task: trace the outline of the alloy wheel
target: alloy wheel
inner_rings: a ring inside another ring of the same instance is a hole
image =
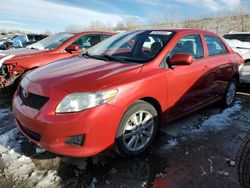
[[[152,114],[147,111],[139,111],[135,113],[128,119],[128,120],[125,126],[125,128],[123,134],[123,140],[125,145],[128,150],[133,151],[137,151],[145,147],[152,137],[153,136],[154,128],[154,120]]]

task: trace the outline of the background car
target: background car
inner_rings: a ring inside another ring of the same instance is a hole
[[[239,53],[243,58],[245,60],[245,64],[243,64],[240,68],[240,81],[243,83],[250,83],[250,32],[241,32],[233,33],[235,32],[231,33],[230,33],[223,36],[226,40],[229,45],[231,46],[234,51]]]
[[[14,86],[10,89],[14,89],[16,88],[20,78],[23,74],[29,71],[46,64],[62,59],[71,57],[84,52],[87,49],[95,45],[105,39],[115,34],[114,33],[108,32],[103,32],[87,31],[89,32],[71,33],[60,33],[53,35],[38,42],[28,46],[24,48],[3,51],[0,55],[1,59],[0,60],[0,89],[8,87],[14,84]]]
[[[20,34],[22,35],[17,35],[11,38],[2,44],[0,46],[0,50],[7,50],[15,48],[22,48],[39,41],[47,37],[48,37],[48,35],[40,34]]]
[[[238,173],[239,181],[242,187],[243,188],[249,188],[250,186],[250,133],[249,131],[243,139],[238,152],[236,159],[237,165],[236,165]]]
[[[18,35],[13,34],[15,35],[7,34],[9,35],[4,34],[6,35],[0,35],[0,47],[1,49],[1,45],[5,43],[5,42],[9,42],[10,41]]]
[[[178,30],[139,30],[122,33],[108,39],[88,50],[84,55],[56,62],[39,68],[27,74],[23,79],[13,98],[13,112],[18,126],[22,133],[31,140],[47,150],[59,154],[80,157],[92,156],[112,147],[122,156],[135,156],[146,150],[151,144],[157,133],[159,122],[169,122],[216,102],[221,102],[222,106],[227,107],[232,106],[235,98],[237,85],[239,78],[238,69],[240,64],[244,62],[241,56],[233,51],[220,37],[211,32],[200,30],[180,29]]]

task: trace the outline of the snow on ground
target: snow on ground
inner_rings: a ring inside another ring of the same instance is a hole
[[[3,119],[3,118],[11,113],[9,109],[0,109],[0,120]]]
[[[171,137],[166,140],[166,143],[162,149],[166,151],[172,150],[173,149],[177,146],[179,141],[185,141],[189,139],[194,140],[199,139],[210,132],[217,132],[221,131],[231,125],[232,121],[235,119],[242,119],[241,115],[236,114],[241,110],[241,102],[239,101],[234,104],[235,105],[220,112],[216,111],[213,115],[196,114],[192,114],[192,116],[185,118],[182,120],[175,122],[174,122],[169,126],[167,126],[160,131],[162,131],[166,133]],[[198,127],[196,126],[199,125]]]
[[[169,142],[163,146],[165,150],[171,150],[178,145],[178,142],[176,138],[173,139],[173,138],[167,141]]]
[[[222,113],[213,115],[208,118],[208,119],[203,122],[201,128],[196,131],[200,132],[215,131],[220,131],[231,125],[232,120],[234,119],[233,115],[241,110],[241,106],[239,102],[230,108],[225,109]]]
[[[22,143],[23,137],[15,126],[13,122],[10,121],[11,112],[7,109],[0,109],[0,159],[5,167],[3,171],[0,171],[0,175],[3,174],[6,178],[11,180],[16,185],[27,185],[27,187],[59,187],[62,181],[55,170],[42,170],[37,168],[33,160],[22,153],[20,148]],[[193,114],[188,118],[184,118],[183,120],[173,123],[169,126],[174,126],[173,131],[179,130],[175,135],[170,135],[163,146],[160,150],[164,152],[174,149],[183,139],[181,138],[192,139],[197,139],[212,131],[215,132],[221,131],[231,125],[231,122],[235,119],[240,118],[238,113],[241,109],[241,103],[237,102],[235,105],[222,111],[218,109],[212,110],[212,116],[211,113],[211,109],[206,110],[210,113],[204,115],[199,113]],[[87,163],[87,159],[60,158],[61,162],[69,163],[76,167],[76,170],[80,171],[86,169]],[[103,166],[106,162],[105,160],[105,155],[102,154],[91,158],[93,164],[99,164]],[[40,149],[36,149],[37,154],[45,151]],[[93,180],[92,185],[94,186],[96,182]],[[78,182],[78,178],[73,181]],[[163,132],[169,133],[168,130]],[[106,155],[110,155],[108,152]],[[45,165],[45,169],[47,169]]]
[[[21,146],[19,142],[22,136],[17,128],[13,128],[6,133],[0,132],[0,159],[4,165],[4,169],[2,173],[7,179],[11,179],[16,185],[23,184],[27,185],[27,187],[58,187],[59,185],[60,179],[57,175],[56,171],[45,171],[37,170],[35,165],[32,161],[32,159],[21,154],[20,148]],[[10,111],[6,110],[0,110],[0,126],[4,126],[3,121],[4,117],[10,114]]]
[[[15,125],[13,121],[14,120],[10,121],[12,115],[10,110],[6,108],[7,109],[0,109],[0,135],[6,132],[7,132],[15,127]]]

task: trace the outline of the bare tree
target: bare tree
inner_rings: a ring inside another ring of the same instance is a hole
[[[87,26],[87,29],[96,30],[103,30],[108,31],[112,30],[112,29],[111,25],[107,24],[105,24],[99,21],[94,21],[96,22],[92,22],[88,25],[90,26]]]
[[[233,15],[234,25],[233,23],[234,30],[240,31],[245,32],[243,31],[247,31],[247,27],[248,27],[246,19],[247,11],[244,5],[245,4],[240,4],[239,6],[235,7],[234,12],[233,10]]]
[[[68,26],[65,28],[66,33],[67,32],[80,32],[86,29],[83,25],[77,24],[72,24]]]
[[[49,30],[47,30],[43,33],[46,35],[52,35],[52,32]]]
[[[158,11],[158,12],[151,15],[151,23],[153,26],[160,27],[180,27],[181,13],[180,9],[176,6],[172,7],[165,7],[165,8]]]
[[[115,28],[115,30],[132,30],[137,29],[143,26],[141,26],[141,25],[138,17],[131,17],[131,16],[126,18],[122,21],[118,22]]]

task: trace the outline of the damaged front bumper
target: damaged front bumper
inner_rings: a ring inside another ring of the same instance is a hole
[[[17,78],[23,74],[23,71],[16,71],[16,64],[9,64],[5,63],[5,61],[10,59],[14,57],[14,55],[10,55],[8,56],[2,57],[0,60],[0,89],[10,86],[14,83]]]
[[[16,65],[8,65],[10,64],[6,65],[4,63],[0,69],[0,89],[3,88],[10,86],[14,83],[16,79],[22,75],[23,71],[21,72],[13,71],[13,70],[15,66]]]
[[[18,78],[24,73],[24,70],[21,70],[17,71],[16,69],[17,65],[15,64],[2,64],[2,66],[0,68],[0,89],[8,87],[12,85],[17,79]]]

